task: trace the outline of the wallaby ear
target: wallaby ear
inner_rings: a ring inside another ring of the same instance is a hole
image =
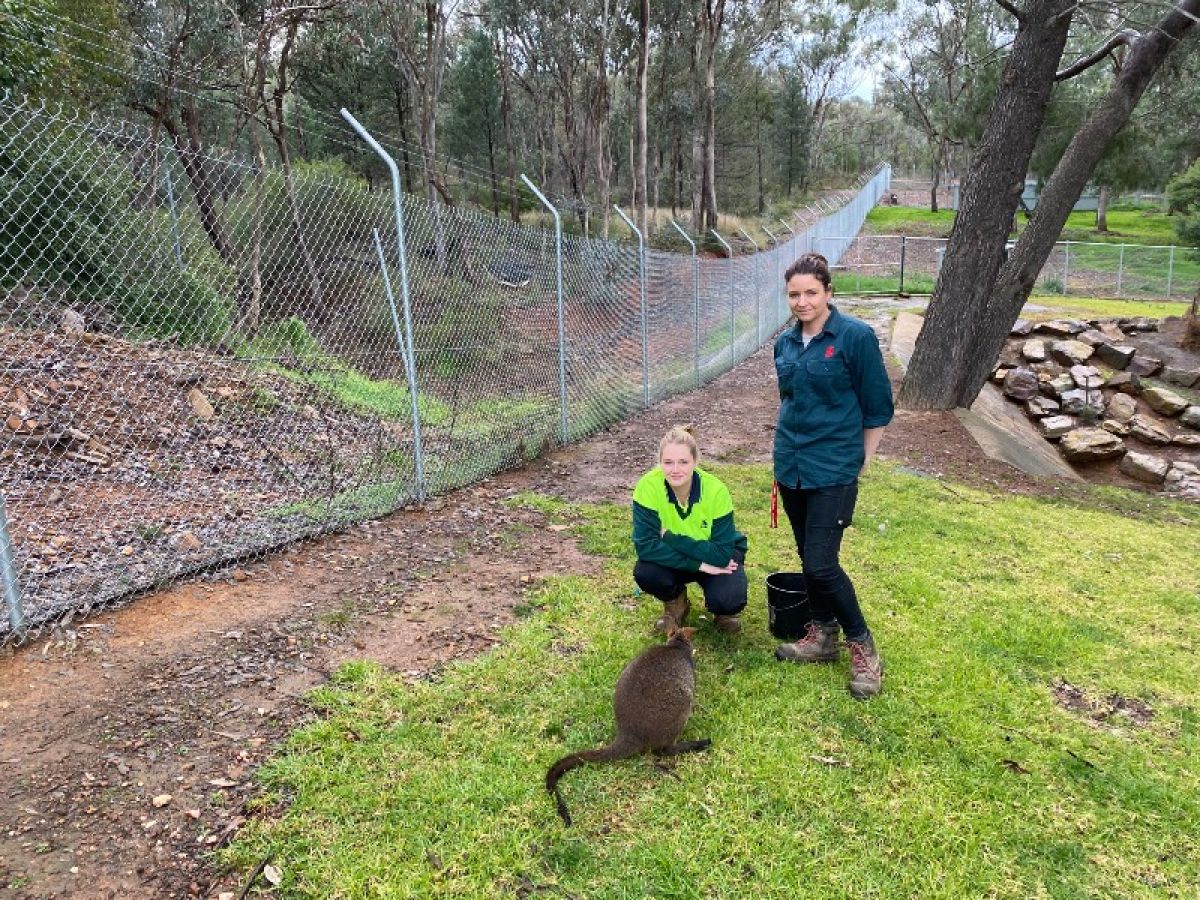
[[[695,627],[683,627],[676,630],[683,638],[689,642],[691,641],[697,630]]]

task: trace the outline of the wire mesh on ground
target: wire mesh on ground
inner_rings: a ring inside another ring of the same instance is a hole
[[[730,259],[647,252],[643,314],[637,246],[577,235],[563,237],[561,347],[555,233],[404,196],[404,256],[390,193],[331,162],[266,167],[214,150],[202,154],[129,124],[80,117],[9,100],[0,106],[0,511],[0,645],[21,642],[91,611],[181,577],[262,555],[296,540],[383,515],[428,494],[446,491],[530,459],[564,440],[579,440],[642,407],[716,377],[749,355],[787,319],[781,272],[800,253],[817,246],[835,262],[876,201],[888,187],[886,165],[864,177],[840,209],[797,219],[797,231],[767,251]],[[407,286],[411,336],[396,304]]]

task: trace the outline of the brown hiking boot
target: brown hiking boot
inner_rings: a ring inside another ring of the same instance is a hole
[[[685,588],[677,597],[670,601],[664,602],[664,612],[655,625],[656,630],[668,634],[674,627],[682,627],[690,611],[690,602]]]
[[[780,644],[775,653],[777,659],[802,663],[837,661],[840,653],[838,642],[839,627],[837,623],[826,625],[809,622],[805,636],[795,642]]]
[[[724,633],[732,635],[740,632],[742,628],[740,618],[736,615],[714,615],[714,624],[717,629]]]
[[[848,641],[847,646],[850,652],[852,677],[849,685],[852,696],[857,699],[867,699],[879,694],[882,686],[883,664],[872,637],[868,635],[864,641]]]

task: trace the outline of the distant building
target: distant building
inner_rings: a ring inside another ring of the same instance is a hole
[[[1073,207],[1073,211],[1096,211],[1098,208],[1099,192],[1094,186],[1088,185],[1085,189]],[[1022,194],[1023,203],[1029,210],[1033,210],[1037,204],[1039,193],[1038,182],[1037,178],[1027,177]],[[957,210],[959,206],[959,182],[955,181],[951,186],[951,197],[950,208]]]

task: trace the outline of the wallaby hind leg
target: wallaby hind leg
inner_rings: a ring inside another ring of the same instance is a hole
[[[701,739],[692,741],[681,742],[662,748],[657,749],[653,751],[657,756],[672,756],[705,750],[711,745],[711,739]]]

